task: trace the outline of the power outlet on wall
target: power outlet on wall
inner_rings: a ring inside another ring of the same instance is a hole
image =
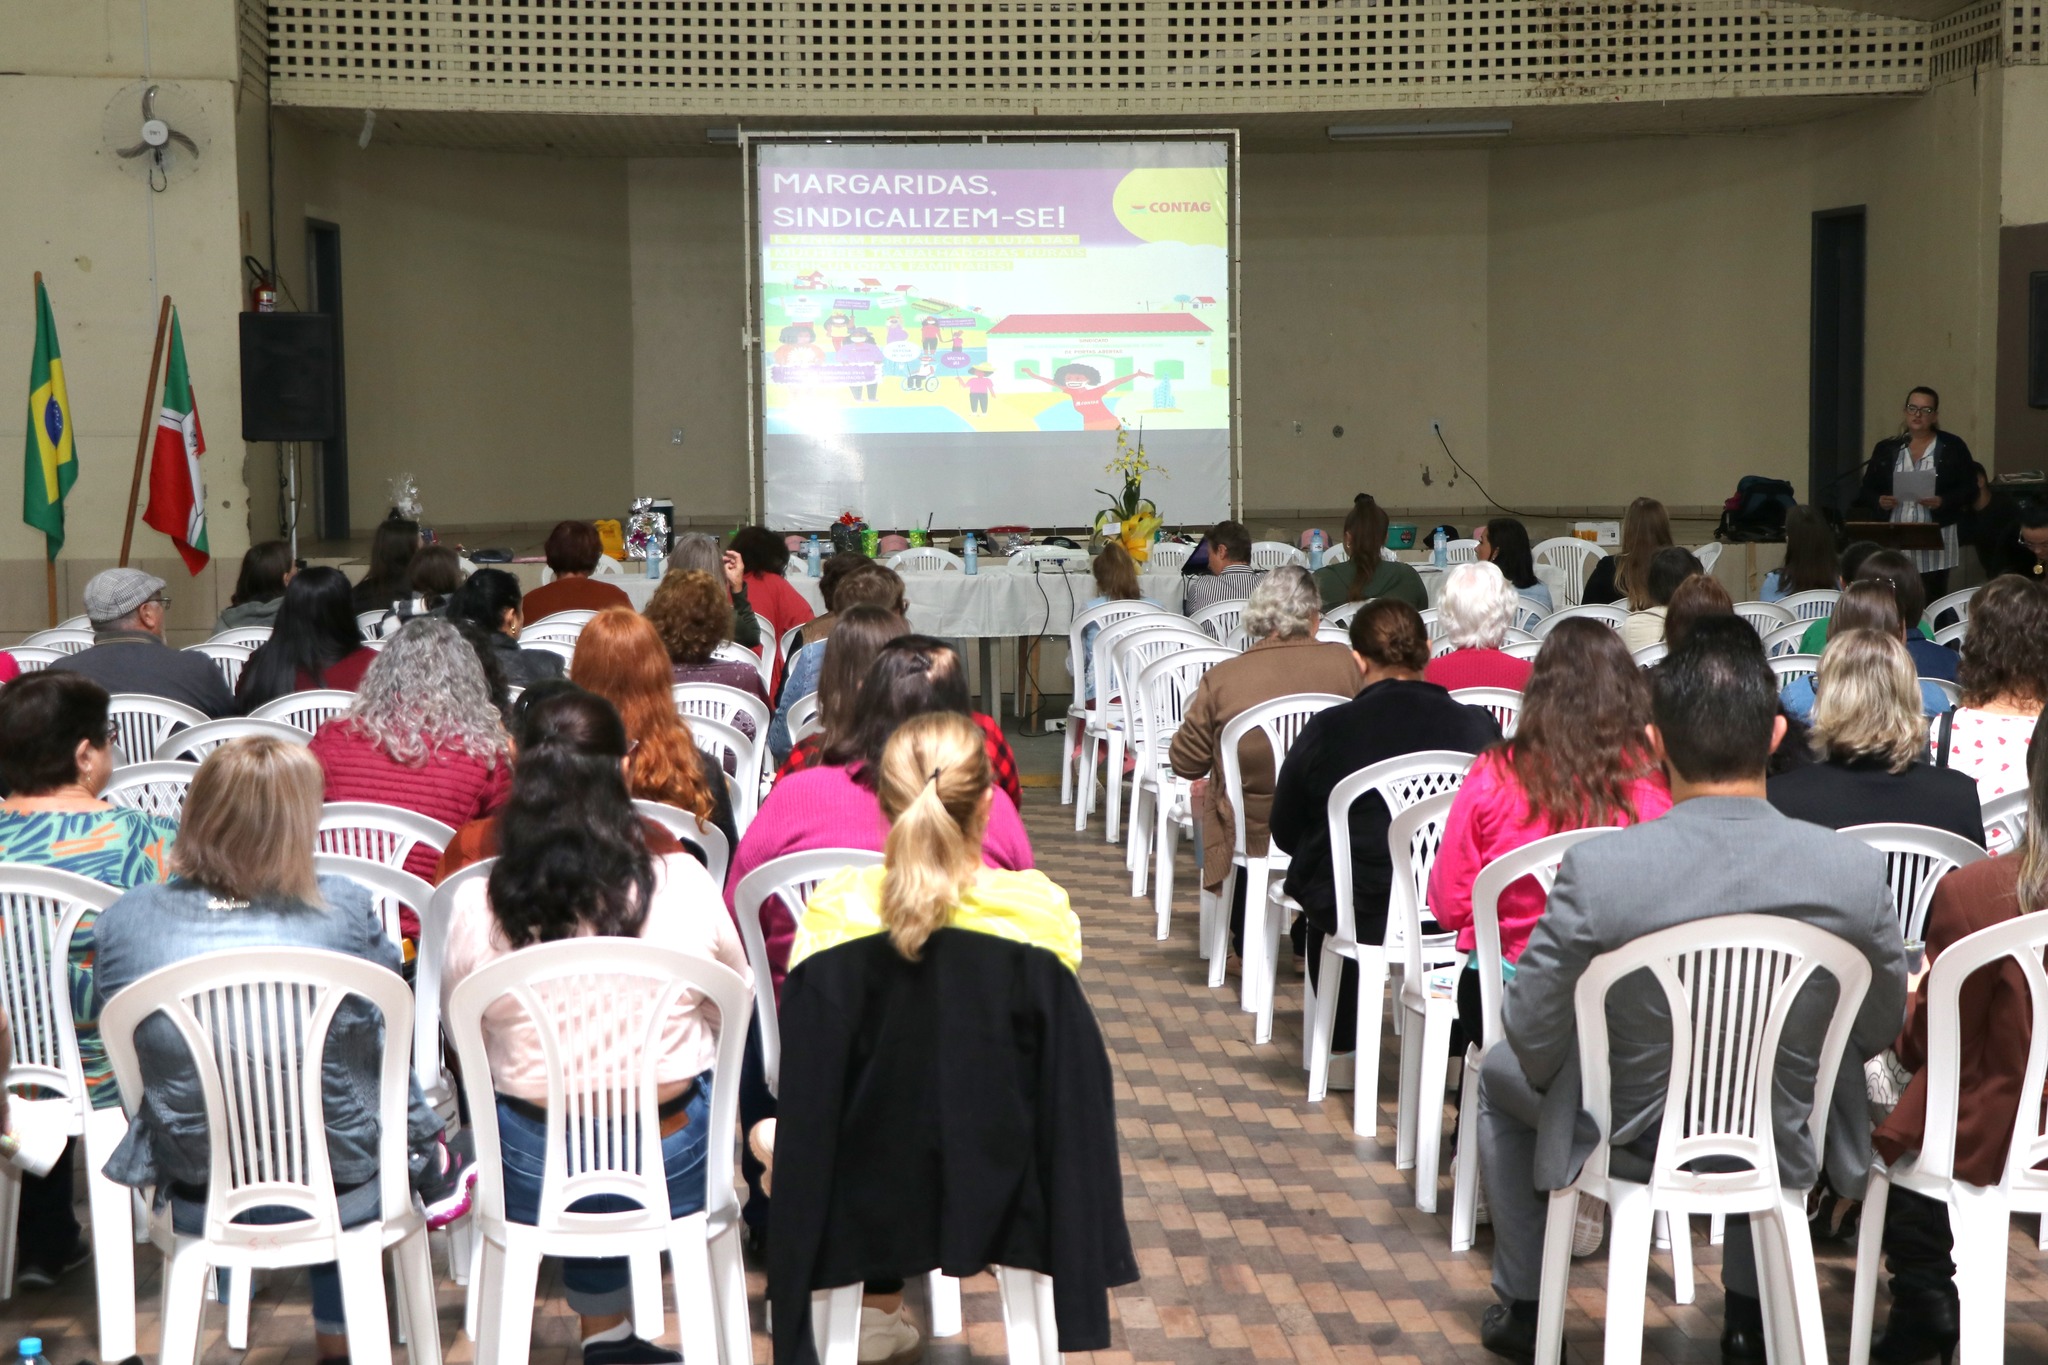
[[[684,430],[681,426],[672,429],[670,437],[670,443],[675,446],[682,446],[684,443]]]

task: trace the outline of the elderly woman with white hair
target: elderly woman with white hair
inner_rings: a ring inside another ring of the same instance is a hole
[[[1532,664],[1502,651],[1520,593],[1492,561],[1458,565],[1446,578],[1437,608],[1442,635],[1453,648],[1431,659],[1424,672],[1425,680],[1451,690],[1472,687],[1502,687],[1520,691],[1526,686]]]
[[[1351,698],[1361,684],[1359,665],[1345,646],[1316,640],[1322,599],[1313,579],[1299,566],[1283,566],[1269,572],[1251,591],[1241,624],[1254,642],[1240,657],[1217,664],[1203,677],[1169,749],[1171,766],[1182,778],[1209,778],[1203,800],[1203,867],[1210,890],[1219,887],[1230,867],[1234,848],[1234,815],[1225,796],[1219,740],[1230,720],[1257,704],[1290,694],[1321,693]],[[1247,852],[1256,856],[1267,852],[1267,826],[1275,779],[1274,758],[1263,735],[1254,731],[1239,750],[1245,800]],[[1241,937],[1242,901],[1233,906],[1233,943]]]

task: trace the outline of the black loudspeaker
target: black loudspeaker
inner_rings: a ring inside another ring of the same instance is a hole
[[[338,435],[336,332],[334,318],[326,313],[240,313],[242,409],[242,440],[252,442],[326,441]]]

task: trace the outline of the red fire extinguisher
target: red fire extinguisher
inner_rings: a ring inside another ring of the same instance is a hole
[[[251,292],[251,310],[260,313],[274,313],[277,309],[278,292],[272,279],[266,274],[259,274]]]

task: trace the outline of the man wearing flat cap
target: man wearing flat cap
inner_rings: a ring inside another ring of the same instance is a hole
[[[139,569],[124,567],[102,571],[87,582],[82,598],[97,641],[92,647],[48,665],[52,668],[74,671],[93,679],[112,694],[139,694],[159,697],[192,706],[212,719],[235,715],[237,706],[214,662],[205,655],[170,648],[162,638],[167,601],[165,581]],[[149,761],[149,754],[127,756],[131,762]]]

